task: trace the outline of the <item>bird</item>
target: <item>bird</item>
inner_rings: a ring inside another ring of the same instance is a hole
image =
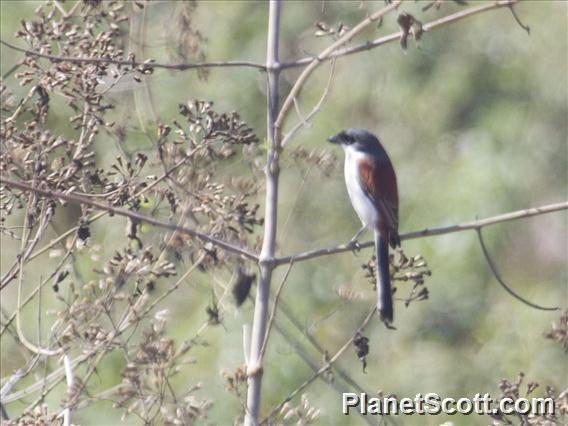
[[[388,327],[393,321],[393,302],[389,266],[389,244],[393,249],[400,245],[400,238],[398,233],[399,217],[399,201],[396,175],[390,158],[376,136],[367,130],[356,128],[348,128],[328,138],[329,142],[340,145],[343,149],[345,154],[344,170],[346,187],[351,203],[361,222],[362,226],[348,244],[356,249],[359,245],[357,239],[366,229],[373,230],[376,256],[376,273],[377,309],[383,321]]]

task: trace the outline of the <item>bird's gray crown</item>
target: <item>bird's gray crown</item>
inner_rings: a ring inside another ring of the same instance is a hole
[[[377,137],[367,130],[359,128],[350,128],[345,130],[344,131],[345,135],[352,138],[356,141],[365,143],[366,142],[371,142],[376,144],[377,141]]]
[[[384,149],[379,142],[377,137],[367,130],[359,128],[348,128],[329,138],[328,141],[337,144],[347,146],[351,146],[357,150],[362,152],[371,153],[376,155],[380,155],[384,153]]]

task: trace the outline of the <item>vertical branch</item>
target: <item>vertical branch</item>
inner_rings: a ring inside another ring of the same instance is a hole
[[[259,260],[260,270],[260,279],[257,288],[253,321],[251,345],[247,368],[248,386],[245,425],[253,426],[258,424],[261,394],[262,368],[261,353],[267,326],[270,283],[275,265],[274,259],[277,223],[278,180],[279,172],[279,147],[276,137],[274,122],[278,113],[278,95],[279,61],[278,56],[280,13],[280,0],[270,0],[268,25],[267,62],[267,106],[268,112],[267,123],[268,149],[266,169],[265,228],[262,248]]]
[[[71,398],[73,386],[73,377],[72,364],[69,356],[66,352],[63,357],[64,368],[65,372],[67,387],[67,394],[68,396],[66,402],[66,406],[63,413],[64,421],[64,426],[71,426],[71,407],[70,409],[71,402]]]

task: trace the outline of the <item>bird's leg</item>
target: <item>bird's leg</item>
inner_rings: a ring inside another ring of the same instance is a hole
[[[351,239],[348,243],[348,247],[349,245],[351,247],[353,251],[359,251],[361,247],[358,241],[358,237],[366,230],[366,226],[364,224]]]

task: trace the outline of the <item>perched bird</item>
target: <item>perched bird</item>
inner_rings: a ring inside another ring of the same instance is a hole
[[[329,138],[329,142],[341,145],[345,153],[345,162],[344,167],[346,186],[352,205],[363,225],[349,243],[354,247],[358,247],[357,239],[366,228],[374,231],[375,252],[376,250],[377,307],[382,319],[389,325],[393,320],[393,303],[390,279],[388,248],[389,244],[394,248],[400,244],[400,239],[398,233],[398,208],[399,202],[396,175],[388,155],[376,136],[364,129],[347,129]]]

